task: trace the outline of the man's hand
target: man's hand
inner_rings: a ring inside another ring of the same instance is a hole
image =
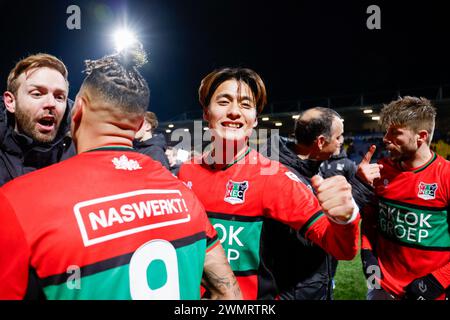
[[[358,166],[356,174],[362,181],[372,186],[375,180],[380,178],[380,171],[383,167],[382,165],[374,163],[375,164],[370,164],[371,159],[374,154],[376,149],[376,145],[371,145],[371,146],[366,154]]]
[[[317,175],[315,175],[311,180],[312,185],[316,191],[316,195],[325,214],[333,220],[337,220],[345,223],[351,218],[355,207],[354,202],[352,198],[351,187],[344,176],[335,176],[325,179]]]

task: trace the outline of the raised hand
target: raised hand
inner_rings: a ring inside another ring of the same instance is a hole
[[[348,221],[352,216],[355,204],[352,199],[351,187],[344,176],[334,176],[324,179],[316,174],[311,180],[311,184],[316,191],[316,195],[322,208],[324,213],[333,220],[337,220],[344,223]]]
[[[381,164],[377,164],[375,163],[371,164],[370,162],[374,154],[376,149],[376,145],[371,145],[371,146],[366,154],[358,166],[356,174],[362,181],[372,186],[375,180],[380,178],[380,172],[383,167]]]

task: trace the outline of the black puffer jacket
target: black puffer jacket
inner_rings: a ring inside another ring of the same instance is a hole
[[[325,178],[338,175],[342,175],[346,177],[347,181],[349,181],[354,177],[356,173],[357,167],[356,163],[348,158],[346,153],[343,148],[339,154],[340,155],[333,155],[329,160],[323,161],[320,167],[320,171],[323,177]]]
[[[321,248],[301,236],[294,230],[283,224],[271,220],[267,226],[267,232],[271,238],[269,250],[273,258],[271,268],[275,277],[281,299],[294,300],[327,300],[332,299],[332,276],[333,258]],[[287,167],[294,173],[311,189],[310,178],[319,172],[319,167],[321,162],[310,160],[302,160],[291,150],[294,142],[289,142],[286,137],[272,136],[272,145],[278,146],[278,154],[267,152],[265,147],[260,151],[272,159],[277,160]]]
[[[167,147],[167,143],[164,135],[160,134],[155,134],[149,139],[141,142],[141,141],[134,140],[133,145],[136,150],[141,153],[150,156],[153,160],[158,161],[165,167],[168,169],[170,169],[169,161],[165,153]]]
[[[274,260],[273,270],[280,292],[280,298],[285,299],[307,300],[332,299],[332,280],[336,271],[337,261],[318,246],[305,239],[293,230],[283,225],[273,222],[270,227],[273,231],[272,239],[277,239],[275,246],[283,246],[283,251],[272,247]],[[280,162],[287,167],[294,173],[311,189],[310,180],[314,175],[319,174],[325,178],[342,173],[340,169],[345,153],[335,157],[338,162],[332,163],[334,159],[324,162],[312,160],[301,160],[294,151],[295,142],[275,134],[271,139],[271,145],[276,147],[277,152],[271,154],[266,146],[259,150],[271,158]],[[356,178],[354,163],[345,161],[346,165],[350,166],[348,182],[352,185],[352,196],[360,208],[366,205],[371,199],[373,192]]]
[[[47,166],[58,162],[76,154],[72,141],[68,134],[70,127],[70,110],[73,102],[69,101],[58,132],[55,140],[51,143],[37,143],[27,136],[14,131],[15,121],[14,116],[7,111],[5,107],[2,99],[0,99],[0,186],[17,177],[27,173]]]

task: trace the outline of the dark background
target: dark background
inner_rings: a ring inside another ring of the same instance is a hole
[[[70,97],[74,98],[82,80],[83,60],[99,58],[114,51],[110,35],[117,25],[125,21],[129,26],[134,27],[149,54],[150,63],[142,69],[151,89],[150,110],[155,111],[162,121],[171,119],[181,113],[200,109],[197,100],[197,89],[203,76],[218,66],[243,66],[252,68],[262,76],[268,89],[269,102],[274,102],[328,96],[379,92],[450,84],[450,50],[448,45],[450,30],[449,11],[444,1],[421,1],[415,4],[408,1],[295,1],[171,0],[127,1],[123,0],[99,1],[6,1],[0,0],[1,55],[0,68],[1,90],[5,90],[7,74],[19,59],[31,53],[44,52],[52,53],[62,59],[68,67],[71,87]],[[69,16],[65,11],[70,4],[77,4],[81,10],[81,30],[68,30],[65,23]],[[376,3],[381,9],[381,30],[370,30],[366,27],[367,7]]]

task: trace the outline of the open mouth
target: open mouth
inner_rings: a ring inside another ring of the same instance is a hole
[[[234,122],[222,122],[221,125],[226,128],[235,129],[239,129],[243,127],[243,124],[242,123]]]
[[[38,124],[41,130],[42,129],[44,131],[50,131],[54,129],[56,123],[56,119],[52,116],[44,116],[46,117],[42,117],[39,121],[38,119]]]

